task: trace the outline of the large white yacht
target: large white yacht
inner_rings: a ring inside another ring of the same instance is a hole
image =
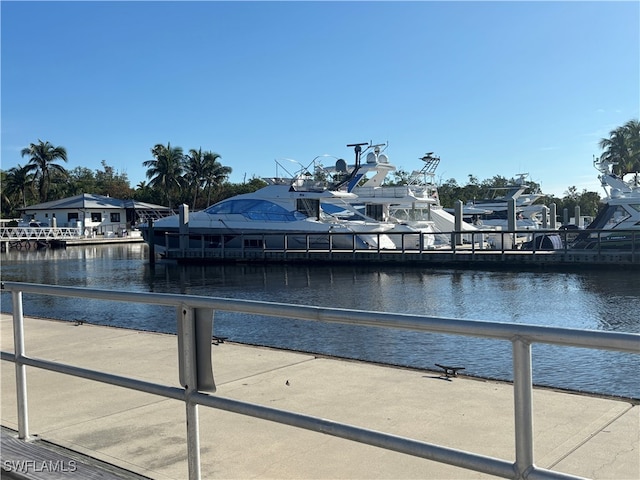
[[[429,238],[422,239],[419,231],[406,225],[378,221],[359,213],[350,206],[356,194],[317,185],[303,173],[290,180],[277,178],[265,179],[269,185],[252,193],[243,194],[221,201],[201,211],[190,213],[184,223],[188,225],[188,248],[225,248],[354,249],[382,249],[417,248],[421,241],[428,244]],[[154,222],[152,236],[148,224],[140,225],[145,242],[154,244],[157,252],[161,254],[168,248],[179,248],[180,215],[173,215]],[[328,211],[337,206],[354,211],[350,218],[337,216]]]

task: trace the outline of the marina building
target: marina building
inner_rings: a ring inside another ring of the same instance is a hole
[[[156,219],[175,213],[168,207],[132,200],[123,200],[107,196],[87,193],[21,208],[23,222],[30,223],[36,222],[38,226],[59,228],[64,227],[81,228],[86,236],[94,235],[121,236],[135,228],[140,223],[145,222],[151,218]]]

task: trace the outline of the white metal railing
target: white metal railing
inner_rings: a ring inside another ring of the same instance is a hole
[[[82,229],[80,228],[63,227],[59,228],[47,227],[0,227],[0,239],[9,241],[32,240],[45,240],[65,238],[76,238],[82,236]]]
[[[413,315],[352,310],[187,295],[114,291],[12,282],[4,282],[1,288],[12,293],[14,340],[14,353],[1,351],[1,359],[15,363],[16,372],[19,438],[29,439],[27,400],[26,365],[184,401],[186,406],[186,420],[189,479],[200,479],[199,424],[197,406],[201,405],[293,426],[505,478],[520,479],[574,479],[578,477],[537,467],[534,463],[533,432],[531,344],[535,343],[608,350],[640,354],[640,334],[621,333],[463,320]],[[515,462],[486,456],[336,422],[325,419],[211,395],[202,391],[216,391],[211,370],[211,385],[199,386],[207,383],[205,370],[210,370],[212,327],[204,321],[208,352],[197,345],[197,329],[203,313],[212,319],[215,310],[290,318],[326,323],[336,323],[498,339],[511,342],[513,359]],[[175,307],[177,312],[180,377],[181,388],[148,382],[31,357],[26,354],[24,340],[23,293],[150,304]]]

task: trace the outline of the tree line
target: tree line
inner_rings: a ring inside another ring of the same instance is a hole
[[[2,218],[19,218],[19,208],[85,193],[90,193],[163,205],[174,208],[183,203],[189,205],[192,210],[197,210],[229,197],[254,191],[267,184],[257,177],[239,184],[228,181],[233,168],[222,165],[219,153],[192,148],[186,153],[178,146],[158,144],[151,148],[151,159],[143,161],[148,182],[142,181],[135,188],[131,187],[126,173],[118,173],[103,160],[101,169],[93,170],[83,167],[67,170],[59,163],[69,161],[66,148],[40,140],[21,150],[22,157],[27,159],[27,164],[0,171],[2,196],[1,207]],[[612,163],[613,173],[621,177],[627,174],[640,172],[640,121],[632,120],[611,131],[608,138],[601,139],[599,145],[603,152],[599,158]],[[497,176],[481,181],[470,174],[466,185],[459,185],[454,178],[437,185],[440,201],[444,207],[452,207],[457,199],[466,202],[486,197],[490,190],[515,184],[515,179]],[[570,186],[562,198],[546,196],[537,202],[548,205],[555,203],[559,212],[566,208],[571,212],[579,205],[584,215],[596,215],[602,198],[598,193],[585,190],[579,193],[575,186]],[[406,181],[406,173],[399,171],[392,182],[399,185]],[[542,193],[539,183],[528,182],[531,193]]]
[[[2,188],[1,218],[19,218],[19,208],[85,193],[89,193],[162,205],[174,208],[183,203],[190,205],[192,209],[201,209],[224,198],[256,190],[266,184],[257,178],[241,184],[233,184],[227,181],[233,169],[220,163],[221,156],[216,152],[191,149],[186,154],[181,147],[159,144],[150,149],[152,159],[141,162],[146,168],[146,181],[142,181],[132,189],[126,173],[119,173],[103,159],[101,163],[102,168],[94,170],[81,166],[70,170],[64,168],[60,163],[69,161],[66,147],[56,146],[47,141],[39,140],[22,149],[21,156],[27,158],[27,164],[0,171]]]

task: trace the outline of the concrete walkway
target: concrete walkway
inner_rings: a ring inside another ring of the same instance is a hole
[[[215,378],[218,389],[216,395],[317,416],[512,461],[514,457],[513,389],[510,384],[459,377],[447,381],[434,372],[394,368],[228,343],[212,346]],[[36,369],[27,368],[30,433],[61,446],[153,479],[187,479],[185,408],[182,402]],[[199,406],[203,479],[457,479],[490,478],[483,474],[269,422]],[[627,402],[539,389],[534,390],[535,465],[592,479],[640,479],[640,407]],[[27,355],[179,387],[176,336],[89,325],[27,318],[25,324]],[[2,361],[2,426],[17,430],[17,415],[14,365]],[[13,351],[11,317],[3,314],[0,321],[2,351]]]

